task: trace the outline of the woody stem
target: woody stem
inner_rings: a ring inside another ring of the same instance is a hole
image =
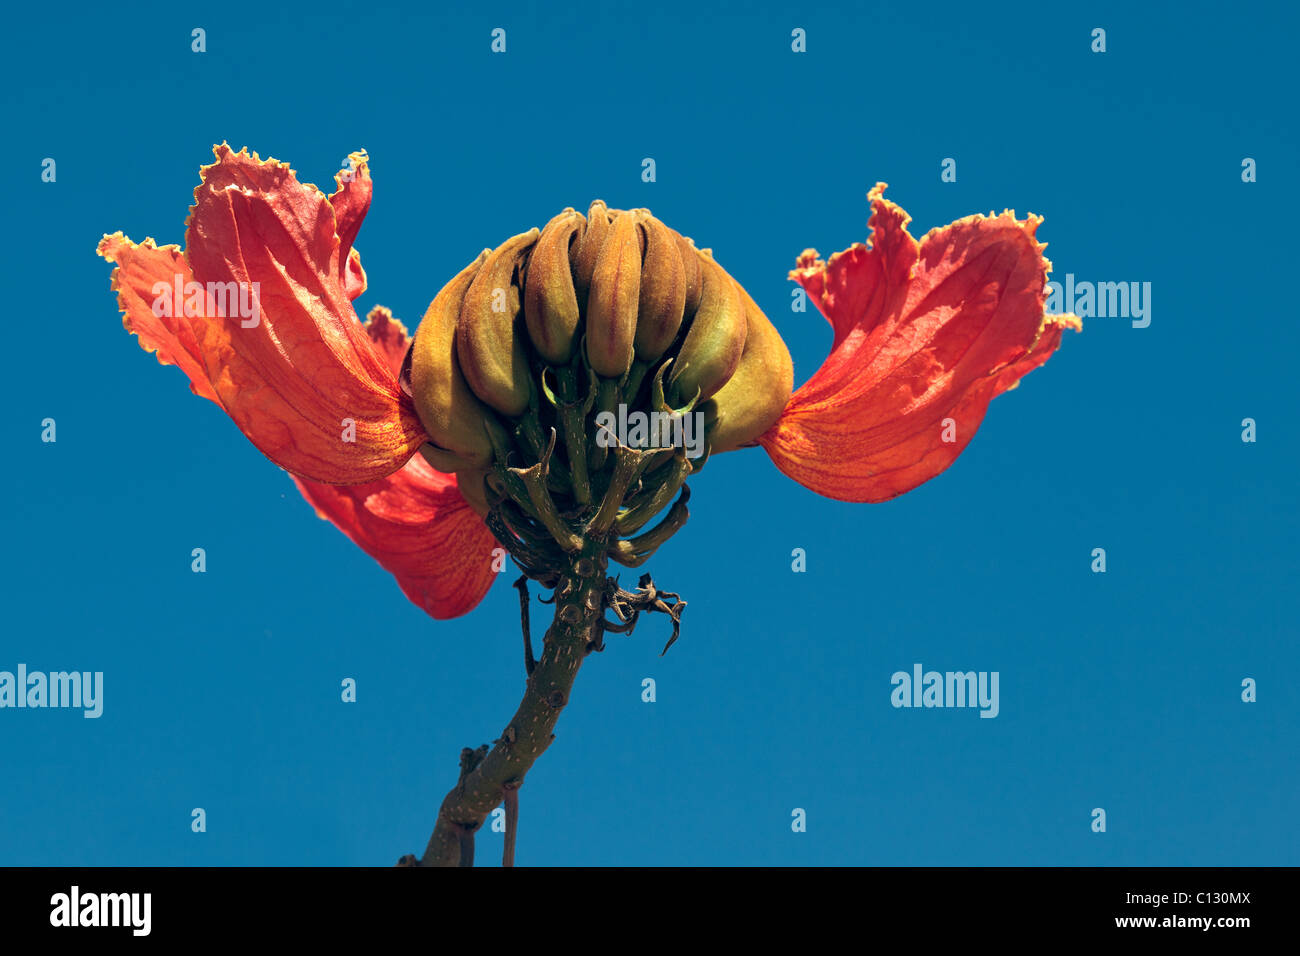
[[[433,833],[418,865],[411,857],[402,858],[405,865],[436,866],[460,866],[464,836],[476,833],[489,813],[503,802],[508,790],[517,789],[536,760],[554,739],[553,730],[566,703],[578,671],[585,657],[599,642],[604,605],[605,541],[585,540],[580,551],[570,556],[555,589],[555,617],[543,640],[543,651],[527,681],[522,701],[502,735],[480,761],[467,771],[442,802]]]

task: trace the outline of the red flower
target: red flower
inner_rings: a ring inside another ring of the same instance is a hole
[[[479,602],[492,581],[491,554],[496,542],[458,489],[455,476],[440,474],[414,454],[428,439],[410,400],[398,385],[398,369],[408,343],[405,329],[386,310],[376,309],[363,327],[351,304],[367,285],[353,242],[369,205],[371,185],[365,154],[354,154],[332,197],[298,181],[288,165],[223,146],[215,148],[216,162],[204,168],[187,225],[186,248],[133,242],[119,233],[102,238],[97,252],[116,266],[112,280],[127,327],[162,364],[176,364],[190,379],[192,391],[222,407],[254,445],[292,474],[309,502],[396,577],[405,594],[439,619],[465,613]]]
[[[365,154],[353,154],[331,197],[299,181],[287,165],[221,145],[202,174],[187,226],[185,249],[105,235],[97,251],[111,263],[125,325],[160,362],[182,368],[194,393],[218,403],[255,446],[292,474],[305,499],[394,575],[408,598],[438,619],[465,613],[480,601],[491,582],[496,539],[484,524],[483,463],[435,448],[398,376],[411,339],[387,309],[375,308],[363,326],[351,305],[367,285],[354,241],[370,202],[372,186]],[[686,339],[696,365],[715,376],[712,401],[718,451],[762,443],[782,471],[822,495],[849,501],[883,501],[914,488],[949,466],[973,436],[991,400],[1048,358],[1076,317],[1043,315],[1048,263],[1034,237],[1039,218],[972,216],[913,240],[903,210],[883,198],[883,183],[870,192],[872,239],[822,261],[808,249],[793,274],[834,327],[831,356],[792,397],[789,353],[759,308],[717,267],[701,288],[699,268],[713,262],[681,238],[655,246],[653,278],[641,300],[698,317]],[[574,263],[539,259],[534,276],[555,280],[536,295],[568,293],[570,326],[579,320],[573,280],[585,289],[593,274],[582,266],[610,219],[598,202]],[[457,397],[457,416],[487,414],[460,377],[464,359],[444,334],[423,368],[436,372],[432,394]],[[514,318],[494,323],[507,347],[523,354]],[[422,448],[442,466],[467,468],[464,494],[456,476],[437,471],[416,451]],[[635,218],[619,219],[621,249],[636,250]],[[518,294],[514,259],[491,276]],[[560,521],[548,498],[534,487],[530,505]],[[496,373],[500,356],[469,351],[475,362]],[[454,432],[438,405],[429,427]],[[635,328],[639,302],[632,296],[627,329]],[[566,440],[582,447],[580,421]],[[510,369],[526,376],[529,365],[521,357]],[[655,547],[655,533],[644,535],[642,549]],[[454,424],[488,442],[459,417]],[[660,225],[650,238],[676,236]],[[560,237],[571,247],[575,225]],[[537,239],[537,229],[512,241]]]
[[[1058,348],[1064,328],[1082,328],[1076,316],[1044,314],[1048,262],[1034,236],[1041,217],[1016,220],[1014,213],[967,217],[915,240],[905,228],[911,217],[883,196],[883,182],[869,192],[871,239],[821,261],[814,250],[805,250],[792,274],[834,328],[831,353],[814,376],[794,393],[777,423],[758,439],[780,469],[800,483],[826,497],[855,502],[881,502],[907,492],[940,473],[956,459],[979,427],[989,402],[1044,362]]]

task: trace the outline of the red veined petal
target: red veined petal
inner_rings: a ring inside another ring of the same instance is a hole
[[[358,322],[342,278],[344,257],[334,205],[313,186],[301,184],[287,164],[234,152],[224,144],[214,150],[217,162],[204,168],[187,227],[185,256],[197,282],[208,288],[236,290],[255,303],[254,315],[223,317],[233,311],[209,300],[207,314],[189,319],[212,389],[245,435],[272,460],[298,476],[333,484],[355,484],[387,476],[400,468],[427,438],[409,399],[402,394],[389,363]],[[340,203],[353,211],[360,206],[350,199]]]
[[[378,348],[395,376],[399,374],[411,341],[409,334],[403,323],[395,318],[387,307],[376,306],[368,314],[364,327],[369,337]]]
[[[119,232],[103,237],[97,248],[97,253],[114,266],[110,286],[116,291],[125,329],[136,335],[142,348],[155,354],[160,364],[177,366],[189,377],[193,393],[221,404],[211,386],[197,348],[193,332],[182,310],[178,317],[170,307],[155,309],[163,285],[173,294],[178,275],[183,288],[193,277],[178,245],[157,246],[151,237],[138,245]]]
[[[493,551],[498,545],[482,520],[460,492],[456,476],[438,472],[417,454],[396,474],[377,481],[351,486],[331,485],[294,478],[298,488],[320,517],[330,521],[395,577],[406,596],[434,618],[445,619],[466,613],[478,604],[497,575],[492,570]],[[378,344],[396,374],[411,342],[404,326],[384,307],[375,307],[364,324],[369,337]]]
[[[972,216],[928,233],[919,243],[907,232],[907,213],[883,197],[884,183],[869,192],[872,209],[870,245],[857,244],[823,262],[808,249],[790,276],[801,284],[835,329],[831,354],[812,378],[794,393],[779,422],[759,439],[781,471],[818,493],[840,500],[878,502],[903,494],[947,469],[973,437],[991,400],[1051,356],[1065,327],[1080,328],[1077,317],[1044,315],[1046,275],[1051,268],[1034,236],[1041,218],[1018,220],[1008,211],[999,216]]]
[[[445,619],[467,613],[479,603],[497,575],[492,569],[495,539],[459,491],[454,476],[435,471],[420,454],[415,456],[396,474],[380,480],[359,485],[341,486],[294,479],[303,496],[314,506],[319,516],[333,523],[395,577],[405,596],[436,619]]]
[[[373,189],[366,152],[362,150],[349,154],[347,166],[334,175],[338,189],[328,198],[335,214],[340,245],[340,279],[349,298],[354,300],[366,290],[367,282],[359,254],[352,246],[370,205]]]

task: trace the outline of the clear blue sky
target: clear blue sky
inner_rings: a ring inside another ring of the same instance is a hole
[[[651,618],[585,666],[552,745],[522,790],[521,864],[1299,864],[1300,725],[1296,627],[1297,315],[1285,298],[1297,254],[1294,14],[1278,5],[988,4],[663,4],[535,10],[507,4],[396,14],[383,3],[231,6],[18,5],[2,36],[7,305],[0,669],[104,671],[104,714],[0,709],[0,864],[387,864],[424,846],[461,749],[496,738],[523,690],[517,599],[506,575],[470,617],[435,623],[403,598],[393,580],[301,500],[288,478],[124,332],[95,243],[106,230],[179,242],[198,168],[222,139],[291,161],[304,179],[325,185],[351,149],[370,150],[376,197],[358,242],[371,284],[358,306],[387,305],[412,326],[438,288],[480,249],[599,196],[617,207],[644,206],[715,253],[778,323],[802,382],[824,358],[831,330],[816,313],[792,314],[786,272],[807,245],[829,254],[865,237],[866,190],[879,179],[912,216],[914,233],[990,208],[1040,213],[1057,279],[1152,282],[1151,326],[1095,317],[1020,388],[995,401],[978,437],[948,473],[900,499],[875,507],[825,501],[782,477],[759,450],[719,457],[693,482],[692,521],[649,564],[655,579],[689,599],[682,640],[660,660],[667,622]],[[927,668],[1000,672],[1000,715],[890,707],[890,674],[919,662]],[[490,29],[507,29],[507,54],[489,53]],[[190,52],[191,28],[206,28],[208,53]],[[192,548],[207,549],[208,573],[190,572]],[[340,702],[342,678],[357,679],[358,703]],[[39,441],[43,418],[57,419],[57,444]],[[792,28],[807,30],[807,54],[790,52]],[[1107,29],[1107,53],[1090,52],[1092,28]],[[42,158],[57,159],[57,183],[40,182]],[[944,157],[958,160],[958,182],[939,181]],[[1242,158],[1258,161],[1258,183],[1241,182]],[[1090,832],[1092,808],[1106,808],[1107,833]],[[207,833],[190,832],[192,808],[207,810]],[[1239,700],[1245,677],[1258,681],[1258,703]],[[496,859],[500,835],[483,835],[480,855]],[[807,550],[807,573],[791,572],[791,549]],[[1240,441],[1244,417],[1258,421],[1258,442]],[[657,702],[641,702],[642,678],[657,680]],[[792,809],[807,810],[807,833],[791,832]],[[640,181],[645,156],[657,160],[657,183]],[[1107,549],[1107,573],[1089,570],[1096,547]]]

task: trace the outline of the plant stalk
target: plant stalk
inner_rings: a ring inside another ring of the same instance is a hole
[[[459,866],[462,861],[463,837],[475,834],[491,811],[503,803],[507,789],[517,789],[536,760],[554,739],[553,731],[570,694],[580,666],[592,648],[599,644],[605,603],[605,541],[586,540],[578,553],[571,555],[555,589],[555,616],[544,638],[542,652],[527,680],[524,696],[514,716],[486,756],[463,777],[442,802],[435,827],[419,866]]]

